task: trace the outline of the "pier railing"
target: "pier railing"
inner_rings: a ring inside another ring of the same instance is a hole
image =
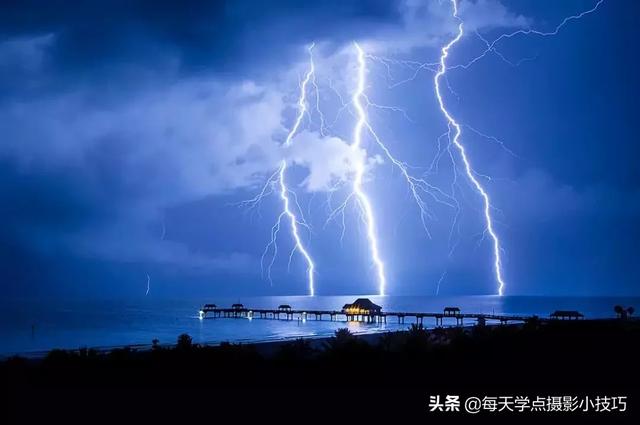
[[[252,309],[237,304],[230,308],[222,308],[209,304],[204,306],[200,312],[201,319],[210,318],[240,318],[286,320],[325,320],[350,322],[387,323],[387,318],[392,318],[399,323],[405,323],[407,318],[417,324],[424,324],[424,319],[435,319],[435,326],[443,326],[444,319],[454,319],[457,326],[464,326],[464,319],[474,320],[479,324],[486,324],[489,320],[503,324],[533,320],[546,320],[535,316],[499,314],[466,313],[446,311],[442,313],[422,312],[378,312],[351,314],[342,310],[302,310],[289,308],[285,309]]]

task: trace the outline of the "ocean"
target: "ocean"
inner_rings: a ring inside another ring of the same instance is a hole
[[[220,307],[229,307],[234,303],[242,303],[248,308],[276,308],[281,304],[289,304],[295,309],[340,310],[344,304],[352,302],[359,297],[365,297],[382,306],[384,311],[441,312],[445,306],[458,306],[463,313],[497,313],[547,316],[555,310],[578,310],[588,318],[602,318],[615,317],[613,305],[640,307],[640,297],[578,297],[474,296],[438,297],[430,296],[287,296],[162,300],[149,297],[134,300],[90,301],[3,301],[0,305],[0,355],[7,356],[15,354],[38,355],[55,348],[76,349],[84,347],[103,349],[122,346],[147,346],[156,338],[163,344],[174,344],[179,334],[188,333],[196,344],[216,344],[224,341],[235,342],[249,342],[282,340],[303,337],[320,337],[332,335],[336,329],[348,327],[354,334],[406,329],[412,322],[408,318],[405,324],[397,324],[391,317],[386,324],[353,323],[307,320],[223,319],[210,319],[200,320],[198,312],[204,303],[214,303]],[[425,327],[434,327],[433,320],[424,320]]]

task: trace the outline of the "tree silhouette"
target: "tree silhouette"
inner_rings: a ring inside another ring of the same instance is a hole
[[[329,340],[325,345],[326,351],[342,351],[351,349],[356,344],[357,340],[350,331],[346,328],[340,328],[334,332],[334,337]]]
[[[624,314],[625,316],[625,311],[623,307],[620,305],[615,305],[614,308],[614,310],[619,318],[623,318]]]
[[[177,349],[186,350],[191,349],[193,345],[192,342],[192,338],[189,334],[184,333],[180,335],[179,334],[177,341]]]
[[[353,335],[349,330],[348,328],[341,328],[337,330],[336,330],[334,334],[335,334],[335,339],[337,344],[339,345],[343,345],[353,340]]]
[[[300,338],[292,342],[283,344],[278,351],[276,357],[281,361],[286,363],[297,362],[311,358],[314,355],[315,351],[311,346],[310,341]]]
[[[531,330],[536,330],[540,327],[541,323],[539,317],[535,315],[525,320],[524,327],[524,329]]]
[[[422,324],[412,324],[407,332],[405,344],[405,349],[408,353],[413,354],[417,354],[426,352],[429,346],[429,333],[426,329]]]
[[[424,324],[411,324],[410,329],[409,327],[408,333],[409,337],[419,337],[417,338],[429,336],[428,335],[428,333],[426,329],[423,325]]]

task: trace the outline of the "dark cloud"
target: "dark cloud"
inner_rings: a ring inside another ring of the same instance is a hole
[[[74,227],[81,223],[86,223],[93,214],[94,205],[93,200],[88,198],[89,194],[76,173],[40,173],[31,171],[27,173],[22,173],[15,169],[12,164],[5,162],[0,165],[0,191],[3,200],[0,211],[7,228],[17,228],[30,223],[34,228],[43,227],[56,227],[61,230]]]
[[[273,166],[277,146],[290,113],[288,94],[295,90],[305,42],[325,41],[317,58],[338,51],[346,40],[369,36],[400,49],[425,45],[423,18],[442,4],[414,9],[407,23],[399,0],[257,1],[3,1],[0,14],[0,254],[4,281],[0,290],[7,294],[46,294],[83,292],[96,295],[143,294],[147,272],[166,294],[212,289],[231,293],[300,292],[302,265],[295,260],[289,273],[286,253],[275,264],[276,288],[261,281],[259,259],[280,206],[275,198],[249,214],[231,204],[253,196],[263,174]],[[446,92],[447,101],[461,120],[503,140],[522,157],[515,159],[465,128],[465,142],[478,171],[500,177],[486,184],[497,206],[498,228],[504,242],[508,293],[602,293],[602,283],[612,278],[611,292],[637,293],[638,270],[632,255],[638,235],[638,180],[635,105],[638,94],[638,61],[629,41],[638,33],[634,16],[606,2],[603,9],[553,40],[506,42],[503,50],[512,58],[534,53],[538,59],[513,69],[491,55],[468,71],[451,73],[449,81],[456,95]],[[403,293],[430,293],[444,268],[450,269],[443,292],[494,292],[490,248],[482,241],[478,196],[462,182],[461,241],[454,255],[448,259],[451,210],[437,205],[432,240],[427,239],[397,174],[384,163],[368,183],[379,217],[382,246],[394,288]],[[437,136],[447,129],[433,99],[430,73],[420,74],[413,84],[386,92],[386,70],[372,62],[369,89],[373,100],[406,108],[411,124],[384,110],[370,113],[400,158],[418,166],[428,167]],[[305,195],[306,168],[296,186],[314,229],[311,249],[317,256],[321,293],[371,291],[371,267],[356,215],[347,219],[350,229],[340,250],[339,226],[324,228],[327,205]],[[530,7],[526,18],[494,1],[467,3],[492,6],[475,18],[478,28],[529,24],[538,11],[551,23],[558,19],[543,2]],[[305,143],[299,143],[299,168],[328,164],[329,151],[318,150],[310,162]],[[342,139],[326,140],[308,132],[310,146],[343,148]],[[466,39],[451,58],[472,57],[479,45]],[[437,14],[437,31],[446,32],[447,9]],[[283,231],[281,252],[288,253],[290,240]],[[322,101],[334,96],[323,81]],[[576,1],[567,14],[584,7]],[[451,183],[445,174],[443,188]]]
[[[265,64],[286,66],[290,47],[306,42],[328,38],[337,41],[360,34],[365,34],[376,26],[387,25],[400,19],[398,1],[378,0],[373,1],[337,0],[317,2],[303,2],[292,0],[268,1],[195,1],[179,2],[163,0],[159,1],[114,1],[107,4],[99,1],[87,1],[75,2],[72,7],[65,1],[19,1],[5,2],[0,17],[0,37],[8,39],[41,36],[54,33],[56,41],[49,52],[53,68],[59,72],[73,75],[95,73],[107,73],[118,67],[149,67],[177,65],[182,72],[235,72],[240,68],[252,73],[259,73]]]
[[[44,293],[65,278],[65,273],[56,276],[54,270],[60,271],[78,262],[61,242],[70,235],[91,227],[104,225],[111,219],[109,210],[102,208],[100,200],[75,170],[21,170],[13,163],[6,161],[0,161],[0,215],[2,222],[0,229],[0,265],[3,271],[2,291],[8,295],[19,295],[32,294],[36,291]]]

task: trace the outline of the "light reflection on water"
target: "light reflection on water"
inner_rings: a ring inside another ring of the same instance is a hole
[[[206,299],[156,300],[150,297],[138,300],[108,301],[81,301],[39,303],[27,301],[3,303],[0,309],[0,353],[5,354],[48,350],[56,348],[103,347],[144,344],[149,344],[156,338],[163,344],[174,343],[180,333],[189,333],[197,343],[244,342],[276,340],[300,337],[318,337],[332,335],[335,330],[346,327],[355,333],[363,333],[406,329],[412,321],[407,319],[406,324],[397,324],[392,318],[385,324],[345,322],[315,321],[311,315],[306,321],[297,320],[233,319],[213,319],[199,320],[198,312],[204,303],[213,303],[226,308],[239,301],[249,308],[275,308],[281,304],[290,304],[294,309],[309,310],[340,310],[344,304],[352,302],[359,296],[285,296],[281,297],[255,297]],[[556,309],[579,310],[589,318],[614,317],[613,306],[617,304],[640,306],[640,297],[561,297],[469,296],[446,297],[408,296],[365,296],[383,307],[383,311],[426,312],[441,312],[445,306],[456,306],[466,313],[497,313],[547,316]],[[432,322],[425,319],[424,326],[434,326]]]

